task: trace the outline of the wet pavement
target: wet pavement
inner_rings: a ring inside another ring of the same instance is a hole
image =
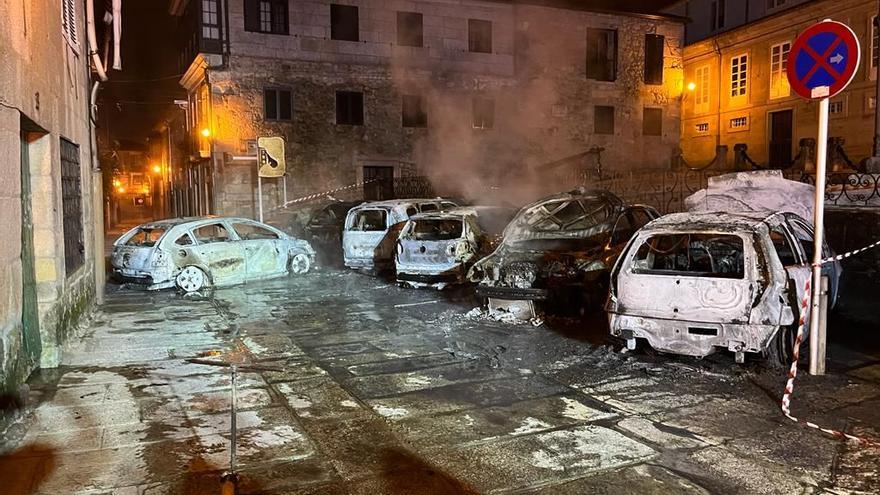
[[[29,417],[10,431],[0,465],[4,494],[219,494],[218,476],[229,464],[230,369],[185,361],[209,350],[229,351],[227,357],[263,368],[238,373],[240,493],[267,494],[642,493],[876,493],[880,488],[880,449],[843,442],[793,424],[778,411],[785,373],[754,361],[739,366],[725,353],[701,360],[666,356],[648,352],[623,353],[606,343],[602,314],[579,320],[550,318],[541,325],[501,323],[469,311],[477,304],[468,293],[401,289],[378,278],[332,269],[309,274],[221,290],[199,297],[115,289],[76,342],[68,346],[61,369],[42,371],[30,380]],[[830,375],[798,378],[792,407],[795,415],[855,434],[880,435],[880,361],[863,351],[832,345]]]

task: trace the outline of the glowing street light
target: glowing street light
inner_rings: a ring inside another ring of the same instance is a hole
[[[687,84],[687,90],[690,91],[694,91],[696,87],[696,86],[695,82],[692,81]]]
[[[157,174],[161,173],[162,169],[162,167],[158,164],[154,164],[152,167],[152,171],[156,174]]]
[[[201,131],[201,135],[206,138],[210,137],[211,134],[210,129],[206,128],[203,128]]]

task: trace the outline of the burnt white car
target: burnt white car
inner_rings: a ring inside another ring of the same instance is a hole
[[[114,276],[123,282],[143,285],[150,289],[177,287],[186,292],[194,292],[209,286],[231,285],[243,282],[282,276],[289,273],[305,274],[314,264],[315,252],[306,241],[294,238],[275,228],[249,219],[222,217],[199,217],[170,219],[143,224],[127,232],[115,242],[111,258]]]
[[[810,276],[813,246],[813,229],[807,221],[793,213],[746,212],[735,214],[723,212],[687,212],[666,215],[649,223],[633,237],[613,268],[607,309],[611,334],[626,340],[629,348],[635,348],[637,339],[644,339],[653,348],[664,352],[702,357],[722,348],[734,352],[737,362],[742,362],[746,353],[762,353],[772,361],[785,364],[790,358],[801,312],[799,304]],[[823,264],[823,273],[829,277],[829,303],[836,303],[841,270],[839,263]],[[834,256],[826,244],[822,257]]]
[[[414,287],[431,287],[442,289],[447,286],[466,282],[467,271],[474,262],[494,250],[501,233],[516,211],[508,208],[482,206],[454,208],[438,212],[418,214],[410,218],[402,230],[398,240],[396,262],[397,282]]]
[[[346,217],[342,238],[344,263],[348,268],[379,271],[393,268],[396,242],[402,228],[411,216],[421,213],[453,208],[459,206],[453,202],[439,198],[433,199],[407,199],[367,202],[350,209]]]

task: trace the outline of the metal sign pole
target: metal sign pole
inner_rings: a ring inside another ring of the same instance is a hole
[[[283,204],[285,208],[286,208],[288,200],[286,174],[282,176],[283,186]]]
[[[828,131],[829,97],[824,97],[819,102],[819,122],[817,151],[814,208],[814,250],[813,254],[811,306],[810,317],[810,360],[809,371],[811,375],[823,375],[825,366],[825,328],[820,325],[819,313],[821,280],[821,267],[824,227],[824,201],[826,177],[827,143]]]
[[[262,179],[258,170],[258,193],[259,215],[259,220],[262,224],[263,220],[263,213],[262,190]]]

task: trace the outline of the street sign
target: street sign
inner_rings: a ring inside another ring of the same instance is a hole
[[[787,63],[787,75],[790,86],[795,93],[806,99],[817,99],[833,97],[845,88],[853,78],[859,65],[860,55],[860,45],[856,36],[848,26],[837,21],[825,20],[807,28],[795,41],[789,53]]]
[[[810,373],[814,375],[824,374],[826,329],[821,319],[820,303],[821,271],[824,229],[824,199],[826,176],[829,99],[839,93],[851,82],[859,65],[860,47],[858,39],[850,28],[842,23],[826,19],[807,28],[794,42],[787,60],[787,75],[791,88],[801,97],[811,100],[819,100],[819,108],[814,207],[814,226],[811,305],[810,314]]]
[[[280,177],[284,176],[286,167],[284,150],[285,146],[283,137],[259,137],[257,141],[258,149],[258,177]]]

